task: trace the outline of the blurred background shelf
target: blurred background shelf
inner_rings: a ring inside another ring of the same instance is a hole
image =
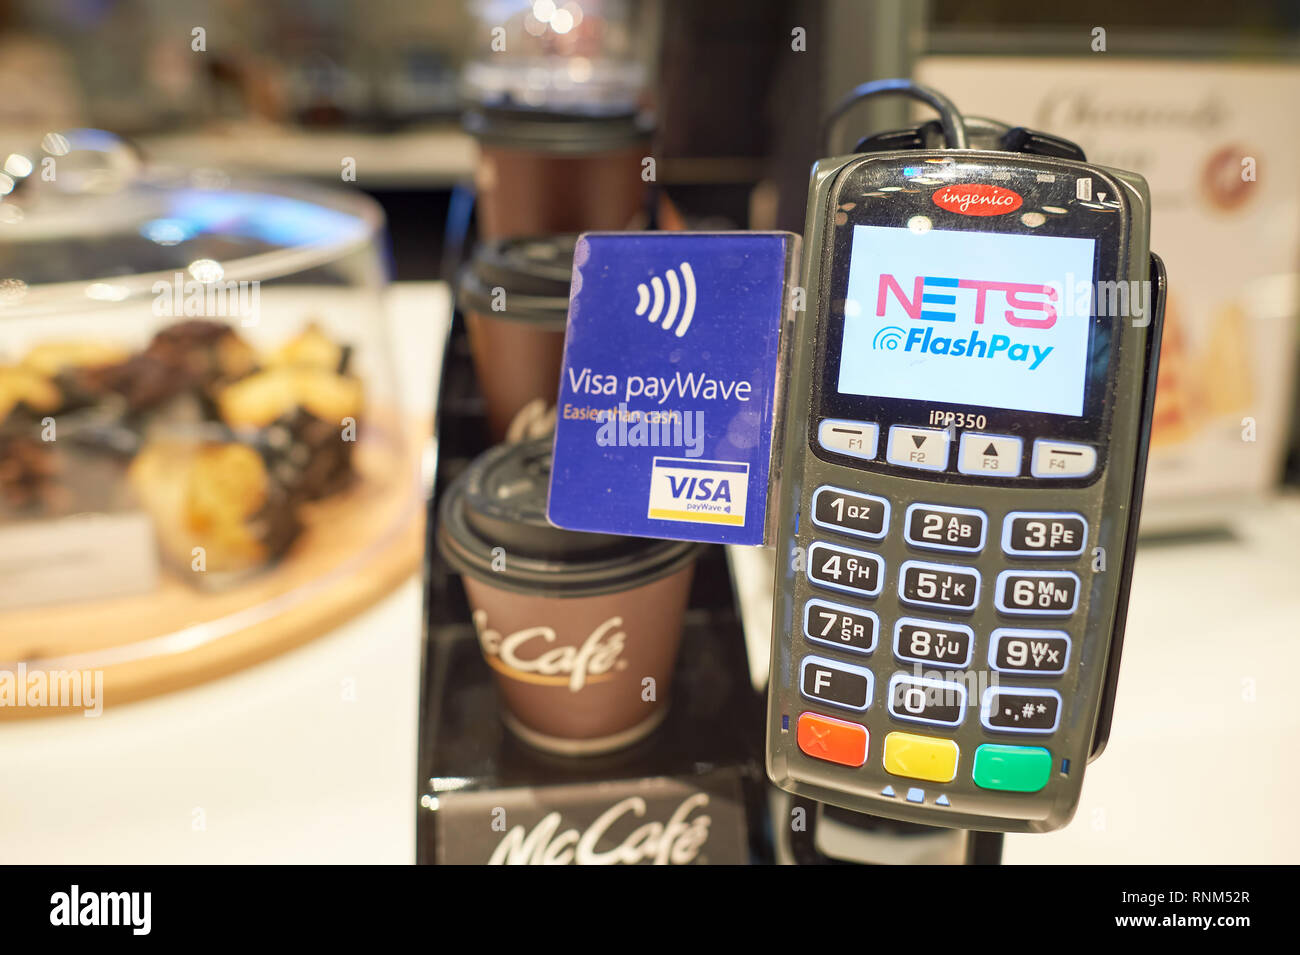
[[[446,189],[471,177],[476,151],[473,139],[454,123],[443,125],[384,133],[348,130],[303,130],[263,124],[230,124],[218,129],[142,136],[137,141],[155,161],[187,167],[255,168],[263,172],[341,182],[344,160],[354,160],[357,185],[366,189],[420,188]]]

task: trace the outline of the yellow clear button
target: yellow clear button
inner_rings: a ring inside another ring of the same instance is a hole
[[[884,767],[890,774],[915,779],[936,782],[950,782],[955,778],[959,756],[959,747],[954,740],[893,731],[886,736],[884,743]]]

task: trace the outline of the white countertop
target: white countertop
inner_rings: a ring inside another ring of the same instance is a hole
[[[1300,819],[1294,798],[1300,787],[1300,712],[1294,680],[1300,671],[1300,497],[1292,495],[1239,514],[1233,540],[1139,546],[1110,744],[1087,771],[1079,810],[1071,825],[1053,834],[1007,836],[1004,857],[1006,862],[1159,863],[1300,863]]]
[[[291,129],[260,122],[235,121],[199,130],[142,137],[141,144],[153,161],[185,168],[247,168],[263,173],[309,177],[340,182],[344,158],[350,159],[355,183],[365,188],[429,187],[452,184],[470,178],[478,151],[474,139],[453,123],[427,125],[388,133],[370,133],[358,130],[321,130]]]
[[[414,855],[421,586],[414,577],[384,600],[330,634],[269,662],[191,689],[106,711],[100,718],[58,717],[0,723],[0,863],[284,862],[413,862]],[[1293,683],[1300,666],[1300,498],[1292,496],[1240,515],[1236,539],[1140,548],[1137,562],[1116,714],[1109,749],[1088,771],[1081,807],[1073,823],[1057,834],[1007,837],[1005,862],[1162,862],[1251,863],[1300,861],[1300,817],[1291,801],[1300,788],[1300,712]],[[393,287],[394,343],[400,381],[411,408],[428,408],[434,391],[435,351],[449,316],[448,292],[436,283]],[[755,678],[765,676],[767,659],[764,603],[771,580],[760,550],[739,555],[747,603],[757,607],[746,627]]]

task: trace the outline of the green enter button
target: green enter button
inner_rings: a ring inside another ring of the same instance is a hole
[[[1036,792],[1044,788],[1051,774],[1053,761],[1051,753],[1046,748],[993,744],[983,744],[976,749],[974,757],[973,779],[977,786],[985,789],[1018,792]]]

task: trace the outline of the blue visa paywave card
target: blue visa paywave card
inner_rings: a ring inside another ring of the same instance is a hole
[[[758,545],[764,543],[772,457],[782,326],[799,238],[791,233],[587,233],[577,242],[556,425],[548,513],[551,523],[574,530],[718,543]]]

